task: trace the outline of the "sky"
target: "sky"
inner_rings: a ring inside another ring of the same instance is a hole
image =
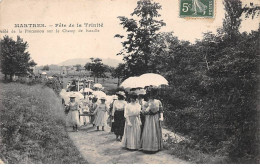
[[[118,16],[132,17],[130,16],[137,4],[137,0],[14,0],[10,1],[6,0],[2,0],[0,4],[0,30],[8,29],[8,34],[0,33],[0,36],[7,35],[15,39],[18,34],[29,44],[28,50],[33,60],[39,65],[54,64],[58,64],[66,60],[76,58],[88,58],[92,57],[109,58],[122,60],[122,56],[115,56],[122,49],[121,40],[113,37],[116,34],[125,34],[125,31],[119,23]],[[179,0],[154,0],[162,5],[162,9],[159,13],[166,24],[161,30],[163,32],[169,32],[173,31],[175,36],[182,40],[187,40],[191,42],[202,38],[202,33],[210,31],[215,32],[217,28],[221,27],[225,12],[223,5],[222,0],[215,0],[215,19],[187,19],[179,17]],[[60,32],[63,30],[81,29],[85,30],[86,28],[73,27],[54,27],[59,23],[68,25],[70,24],[99,23],[103,23],[103,27],[93,28],[87,28],[94,30],[98,28],[99,32],[80,32],[82,33]],[[242,22],[241,31],[245,31],[249,32],[258,28],[259,20],[255,20],[247,19]],[[13,24],[46,24],[44,28],[15,28]],[[24,33],[24,29],[31,30],[45,30],[45,33]],[[245,3],[252,2],[260,5],[260,0],[244,0]],[[47,30],[54,30],[53,33],[46,33]],[[55,32],[56,28],[61,31],[58,33]],[[23,33],[18,33],[19,29],[23,31]],[[11,33],[12,28],[16,33]]]

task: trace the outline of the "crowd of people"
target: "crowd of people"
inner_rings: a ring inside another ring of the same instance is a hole
[[[70,97],[70,102],[65,105],[65,111],[69,125],[73,127],[73,130],[77,132],[80,126],[91,124],[95,127],[98,132],[100,130],[105,131],[104,127],[105,128],[108,124],[111,128],[111,132],[115,134],[115,140],[121,142],[124,147],[131,150],[140,150],[154,152],[161,150],[163,146],[162,137],[162,128],[161,123],[163,120],[163,109],[161,101],[157,99],[155,99],[156,95],[156,90],[152,89],[145,94],[140,94],[130,93],[126,96],[125,92],[121,91],[117,92],[113,97],[113,101],[108,105],[106,97],[99,97],[88,95],[83,92],[84,98],[79,101],[74,100],[76,97],[72,95]]]

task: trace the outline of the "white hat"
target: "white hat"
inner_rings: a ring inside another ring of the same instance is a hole
[[[117,100],[118,98],[118,96],[117,95],[113,95],[113,100]]]
[[[106,97],[101,97],[100,100],[106,100]]]

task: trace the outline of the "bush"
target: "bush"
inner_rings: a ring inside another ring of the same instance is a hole
[[[86,161],[82,158],[80,154],[69,138],[65,128],[65,117],[62,105],[60,100],[54,92],[54,91],[49,88],[44,88],[40,85],[31,86],[15,83],[8,84],[1,84],[1,98],[2,102],[0,116],[1,123],[0,127],[1,137],[0,145],[1,157],[6,163],[70,163],[86,163]]]
[[[44,86],[46,86],[52,89],[53,89],[56,94],[59,94],[61,90],[62,89],[61,84],[58,79],[54,78],[52,79],[47,80],[44,84]]]

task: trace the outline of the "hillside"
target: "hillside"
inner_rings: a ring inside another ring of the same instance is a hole
[[[68,66],[72,65],[81,64],[83,66],[88,62],[90,62],[90,59],[88,58],[74,58],[76,59],[72,59],[66,60],[57,65],[61,65],[59,66],[63,65]],[[119,60],[108,58],[104,59],[102,59],[104,65],[105,64],[109,66],[115,67],[120,63],[122,62]]]

